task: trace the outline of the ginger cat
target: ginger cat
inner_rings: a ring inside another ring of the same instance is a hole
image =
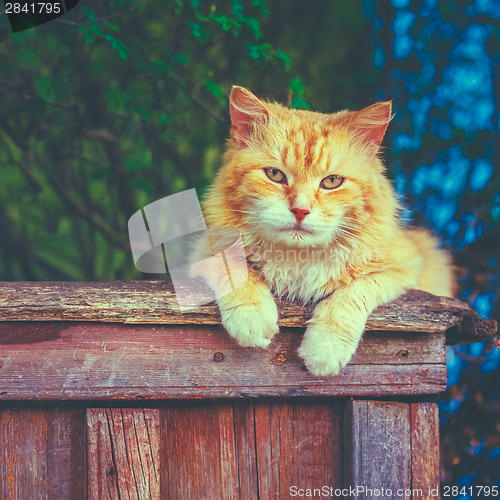
[[[231,136],[222,166],[203,204],[206,221],[210,225],[235,227],[243,236],[248,264],[248,278],[244,285],[218,300],[223,325],[240,345],[267,347],[278,330],[278,311],[273,294],[315,304],[313,317],[308,323],[299,352],[310,372],[315,375],[334,375],[349,362],[357,347],[369,315],[378,305],[393,300],[413,287],[439,295],[452,296],[454,286],[449,256],[437,248],[437,242],[425,229],[402,229],[398,216],[398,202],[378,154],[382,140],[391,117],[391,102],[381,102],[357,112],[343,111],[332,114],[289,109],[281,105],[260,100],[247,89],[234,86],[230,96]]]

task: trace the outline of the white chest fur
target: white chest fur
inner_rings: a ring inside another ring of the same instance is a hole
[[[304,302],[320,300],[324,295],[326,289],[331,289],[332,285],[346,267],[346,260],[345,255],[338,251],[317,249],[307,247],[296,249],[266,249],[260,248],[256,251],[250,253],[249,259],[252,270],[258,274],[260,278],[266,282],[274,293],[281,297],[299,300]]]

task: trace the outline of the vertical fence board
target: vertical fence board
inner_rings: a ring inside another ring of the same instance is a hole
[[[253,500],[259,497],[258,488],[256,452],[255,433],[255,411],[254,402],[250,401],[240,401],[234,403],[234,417],[235,437],[237,458],[239,482],[239,491],[241,500]]]
[[[410,499],[412,495],[405,495],[404,491],[411,488],[411,448],[410,409],[408,404],[404,403],[353,400],[347,404],[344,420],[344,434],[345,452],[344,487],[362,487],[366,490],[360,491],[357,498],[373,498],[374,494],[366,489],[391,489],[393,496],[397,496],[397,491],[402,490],[398,498]]]
[[[219,429],[220,451],[221,475],[221,498],[229,500],[235,500],[240,498],[239,487],[236,444],[235,441],[235,436],[233,403],[225,401],[219,403]]]
[[[270,404],[271,426],[271,453],[275,460],[275,465],[278,469],[278,479],[279,497],[291,487],[295,482],[294,474],[293,451],[293,404],[286,402],[274,402]]]
[[[49,500],[49,493],[47,458],[48,426],[46,413],[41,409],[27,409],[9,408],[0,412],[0,498],[7,500],[32,499]]]
[[[1,500],[16,499],[42,499],[47,498],[51,500],[83,499],[84,495],[83,465],[84,461],[83,443],[84,435],[84,410],[53,408],[49,409],[33,408],[16,408],[12,407],[0,411],[0,496]]]
[[[114,465],[109,427],[105,411],[101,409],[87,409],[86,420],[87,486],[87,492],[89,500],[118,500],[119,496],[116,475],[116,470]]]
[[[84,410],[78,409],[56,409],[47,410],[48,422],[48,445],[47,454],[49,485],[48,495],[51,500],[83,500],[85,487],[84,482]]]
[[[255,425],[259,495],[261,499],[289,498],[294,493],[293,486],[297,489],[318,488],[340,488],[342,484],[342,457],[341,428],[343,404],[324,400],[320,401],[297,401],[290,402],[255,402]]]
[[[222,481],[222,468],[220,457],[228,450],[221,450],[221,436],[219,414],[219,405],[211,402],[172,405],[164,410],[162,435],[164,450],[162,454],[165,461],[162,479],[162,498],[182,499],[194,498],[202,500],[210,500],[216,498],[225,498],[220,494],[228,483],[227,477]],[[225,473],[237,468],[225,464],[223,468]],[[224,425],[224,416],[221,424]]]
[[[140,461],[143,471],[143,477],[149,481],[150,489],[155,493],[150,495],[152,499],[160,497],[160,471],[161,467],[160,456],[160,410],[145,409],[141,412],[134,412],[133,415],[135,421],[134,426],[139,447]],[[144,426],[145,432],[136,433],[138,428],[142,429]]]
[[[274,499],[291,497],[291,486],[302,488],[342,487],[341,472],[344,468],[344,486],[391,489],[394,497],[396,490],[407,488],[422,492],[417,498],[429,498],[429,488],[439,487],[439,434],[437,405],[432,403],[403,403],[372,401],[347,402],[326,400],[265,401],[231,401],[175,402],[165,409],[86,409],[87,465],[87,491],[89,499],[210,499]],[[83,477],[85,410],[8,408],[0,412],[0,498],[7,500],[29,498],[57,500],[85,498]],[[160,466],[160,436],[163,440],[162,461]],[[361,492],[357,498],[369,498],[371,494]],[[344,441],[342,447],[341,428],[344,418]],[[412,498],[400,493],[397,498]]]
[[[439,491],[440,481],[439,429],[439,417],[437,404],[433,403],[414,403],[410,405],[411,409],[411,430],[412,460],[412,489],[417,490],[422,490],[421,499],[436,499],[435,495],[430,494],[430,489],[434,489],[434,492]]]
[[[342,442],[341,432],[342,422],[343,404],[329,402],[318,402],[309,401],[294,403],[294,479],[299,487],[319,487],[326,486],[333,488],[339,488],[343,485]]]
[[[160,493],[158,473],[159,467],[159,424],[151,424],[152,419],[159,422],[159,410],[149,409],[110,409],[88,408],[87,413],[87,486],[89,499],[150,500],[160,500]]]
[[[271,412],[270,403],[265,401],[255,402],[255,430],[258,478],[259,496],[262,499],[274,499],[279,498],[279,465],[277,458],[272,449],[273,437],[271,430]]]
[[[208,403],[187,403],[175,404],[166,409],[162,429],[164,471],[162,475],[162,498],[188,499],[192,498],[207,499],[217,498],[254,500],[258,498],[268,500],[290,497],[291,487],[309,488],[326,486],[336,488],[342,486],[342,456],[341,427],[343,402],[319,401],[266,401],[262,400]]]

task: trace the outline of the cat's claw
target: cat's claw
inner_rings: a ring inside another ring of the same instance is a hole
[[[279,330],[278,323],[278,311],[273,299],[260,304],[258,308],[255,304],[250,304],[240,305],[236,307],[228,307],[219,303],[223,325],[231,336],[242,346],[247,347],[258,347],[267,348],[271,342],[272,338]]]
[[[298,352],[303,359],[309,372],[316,376],[320,376],[337,375],[341,369],[349,362],[357,348],[357,342],[346,341],[345,337],[337,334],[331,330],[328,326],[318,325],[312,325],[307,328],[301,345]]]

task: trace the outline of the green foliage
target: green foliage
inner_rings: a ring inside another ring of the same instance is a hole
[[[164,2],[137,2],[118,0],[103,3],[93,0],[54,21],[32,30],[11,34],[4,23],[0,28],[0,203],[0,279],[68,279],[91,280],[126,279],[140,276],[134,267],[128,246],[127,219],[142,206],[175,192],[195,186],[202,195],[218,167],[230,126],[226,100],[232,84],[246,85],[259,95],[305,109],[311,101],[327,110],[336,110],[334,97],[342,95],[341,87],[325,90],[322,75],[331,74],[332,52],[323,50],[327,45],[335,47],[335,58],[342,60],[363,31],[364,21],[360,7],[350,2],[305,5],[297,0],[282,6],[261,0],[234,0],[230,2],[208,2],[200,0],[168,0]],[[348,40],[342,27],[335,35],[328,20],[347,16],[351,21]],[[356,82],[367,80],[365,71],[362,79],[350,80],[343,90],[359,87]],[[369,68],[370,53],[363,62]]]
[[[307,103],[303,98],[304,90],[305,90],[304,85],[300,77],[295,77],[291,79],[289,87],[291,94],[290,107],[297,109],[310,109]]]

